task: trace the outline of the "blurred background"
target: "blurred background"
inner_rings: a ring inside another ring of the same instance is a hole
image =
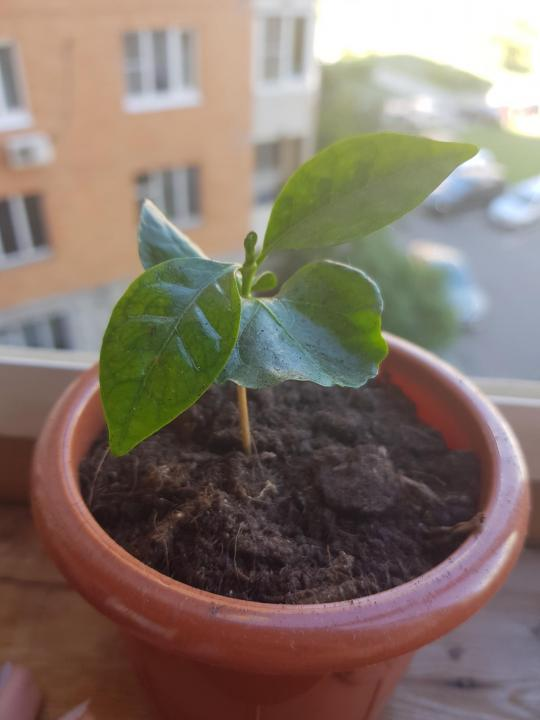
[[[391,227],[354,245],[324,252],[357,265],[379,281],[385,300],[384,327],[442,354],[472,376],[540,379],[540,336],[537,319],[540,296],[540,3],[536,0],[472,2],[321,0],[134,0],[4,0],[0,8],[0,345],[97,350],[111,307],[128,282],[140,271],[136,245],[138,208],[147,196],[202,247],[216,257],[237,257],[247,229],[263,233],[273,199],[290,173],[316,150],[351,134],[384,130],[473,142],[481,148],[478,156],[457,170],[415,211]],[[272,261],[282,281],[308,256],[291,252]]]

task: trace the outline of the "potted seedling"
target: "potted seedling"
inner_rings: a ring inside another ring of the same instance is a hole
[[[136,667],[165,719],[356,720],[375,717],[415,649],[450,630],[477,610],[499,588],[520,551],[525,531],[528,497],[522,461],[511,432],[489,402],[453,369],[415,346],[381,334],[382,299],[376,285],[358,269],[331,261],[308,262],[275,292],[278,279],[262,265],[273,252],[337,245],[363,238],[413,209],[460,164],[474,155],[475,147],[395,134],[374,134],[346,139],[319,153],[292,175],[276,199],[262,244],[252,232],[244,240],[244,263],[211,260],[148,201],[141,209],[139,252],[145,270],[117,303],[104,336],[99,367],[86,372],[58,402],[40,438],[34,464],[33,505],[37,526],[57,563],[82,594],[126,631]]]

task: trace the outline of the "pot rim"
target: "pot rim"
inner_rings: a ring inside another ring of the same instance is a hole
[[[151,569],[118,545],[96,522],[82,498],[78,488],[76,438],[89,403],[100,401],[97,365],[82,374],[63,394],[46,422],[35,451],[32,487],[33,516],[48,549],[63,572],[91,603],[136,636],[172,652],[183,653],[201,661],[247,671],[303,673],[349,670],[410,652],[445,633],[477,611],[502,584],[523,546],[528,514],[528,488],[524,460],[514,435],[501,415],[470,381],[434,355],[408,342],[386,334],[393,357],[416,364],[421,373],[429,373],[439,387],[456,398],[478,426],[491,457],[490,480],[484,511],[487,515],[481,532],[467,538],[447,559],[415,579],[375,595],[334,603],[291,605],[256,602],[217,595],[179,582]]]

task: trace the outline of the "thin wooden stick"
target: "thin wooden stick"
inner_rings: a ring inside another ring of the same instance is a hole
[[[245,387],[237,385],[237,398],[240,418],[240,422],[242,441],[244,452],[249,455],[251,452],[251,444],[252,446],[250,427],[248,406],[247,399],[247,392]]]

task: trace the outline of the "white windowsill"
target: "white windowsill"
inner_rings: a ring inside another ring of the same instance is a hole
[[[97,356],[91,353],[20,347],[0,346],[0,394],[2,398],[0,405],[0,436],[19,437],[36,437],[49,410],[68,384],[81,372],[97,360]]]
[[[170,110],[195,107],[200,105],[202,101],[202,96],[199,90],[192,90],[179,93],[158,93],[135,96],[124,96],[123,105],[125,112],[134,114],[165,111]]]
[[[30,113],[25,110],[21,110],[17,111],[11,111],[0,114],[0,132],[5,132],[26,129],[32,126],[33,119]]]
[[[0,271],[8,270],[49,259],[53,254],[50,247],[45,247],[43,248],[35,249],[19,252],[10,257],[11,256],[4,255],[0,256]]]

